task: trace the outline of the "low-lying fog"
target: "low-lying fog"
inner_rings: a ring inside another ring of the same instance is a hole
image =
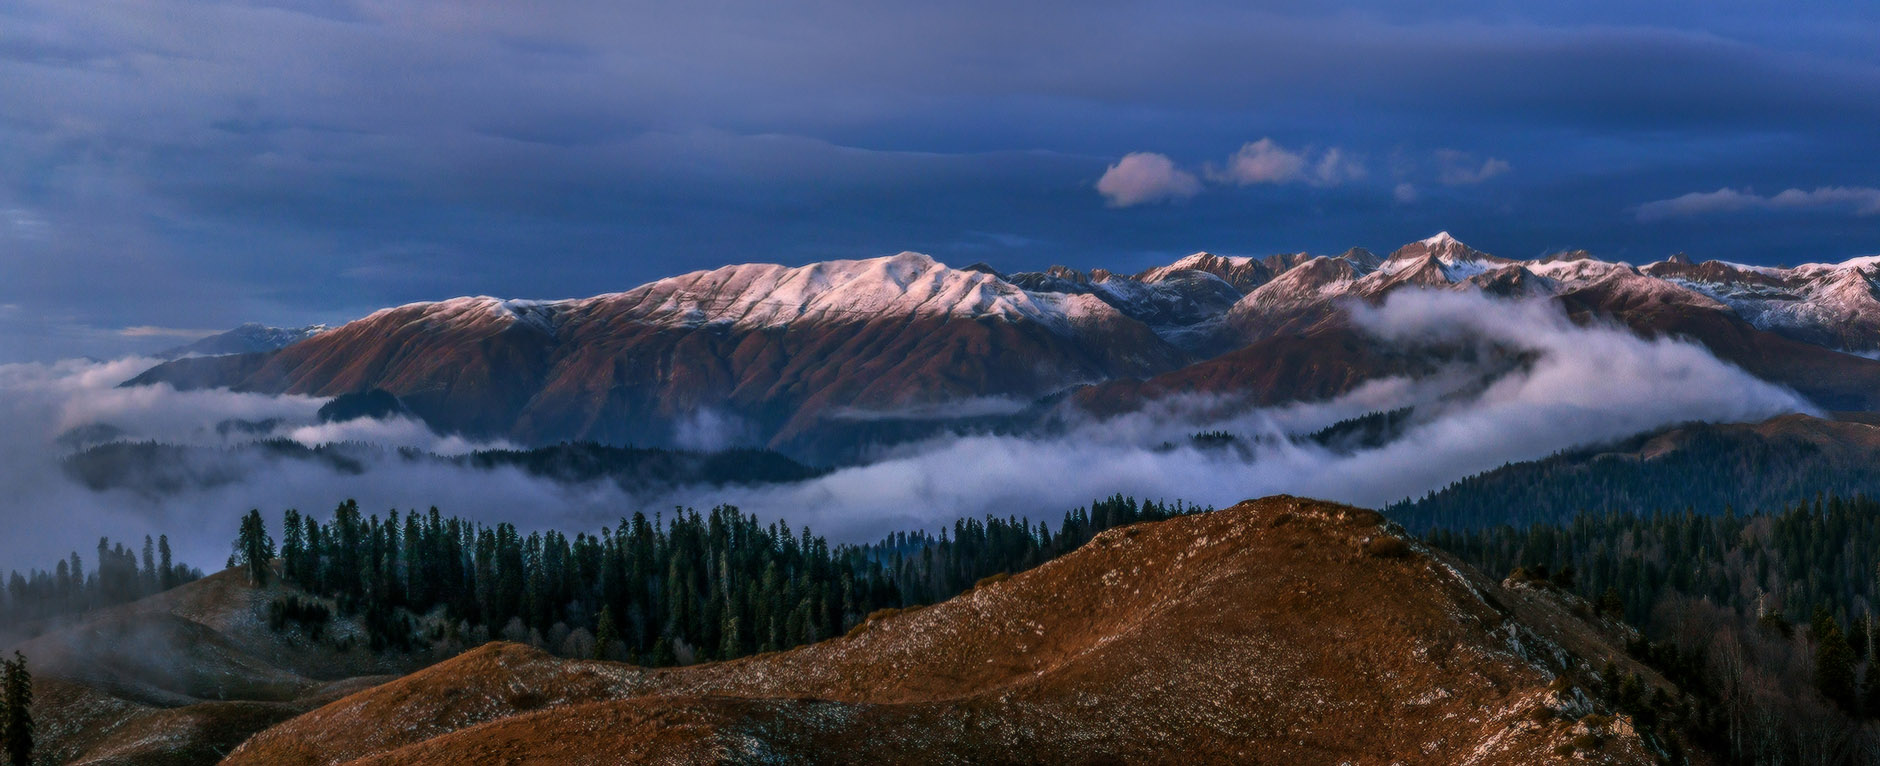
[[[275,525],[283,508],[324,513],[349,496],[370,510],[440,507],[445,512],[532,528],[594,529],[635,511],[727,503],[846,541],[870,540],[895,529],[935,528],[963,515],[1025,515],[1054,523],[1064,510],[1112,493],[1223,506],[1248,497],[1287,492],[1374,506],[1424,492],[1485,469],[1683,421],[1741,421],[1812,409],[1802,398],[1720,361],[1697,345],[1668,339],[1644,340],[1618,328],[1573,326],[1552,303],[1495,301],[1473,294],[1402,292],[1380,307],[1352,309],[1359,325],[1386,342],[1472,342],[1528,351],[1533,362],[1481,386],[1484,371],[1457,364],[1430,378],[1377,380],[1337,400],[1221,415],[1221,401],[1176,397],[1129,416],[1077,424],[1049,438],[979,435],[937,439],[895,448],[873,462],[795,484],[760,487],[690,488],[632,497],[611,482],[567,486],[509,469],[476,470],[435,462],[386,460],[351,475],[314,462],[249,455],[237,482],[160,496],[82,487],[60,469],[77,435],[214,446],[259,438],[218,424],[243,420],[266,434],[311,444],[348,441],[417,448],[443,454],[500,446],[437,435],[410,419],[316,425],[320,398],[115,387],[157,361],[140,359],[0,365],[0,520],[0,571],[49,566],[70,549],[86,557],[100,536],[139,542],[144,534],[169,533],[179,559],[213,572],[224,563],[240,512],[259,507]],[[1343,452],[1289,438],[1365,413],[1416,406],[1414,422],[1397,439],[1378,447]],[[1233,433],[1234,449],[1197,447],[1190,437],[1205,430]]]

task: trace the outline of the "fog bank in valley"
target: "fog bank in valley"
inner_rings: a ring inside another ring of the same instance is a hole
[[[896,529],[935,528],[963,515],[1021,515],[1054,523],[1064,510],[1112,493],[1216,505],[1282,492],[1377,506],[1499,465],[1684,421],[1745,421],[1813,408],[1795,394],[1721,362],[1698,345],[1670,339],[1645,340],[1615,326],[1574,326],[1549,302],[1506,302],[1462,293],[1402,292],[1380,307],[1353,307],[1353,321],[1382,341],[1407,345],[1434,342],[1522,352],[1527,362],[1484,383],[1485,368],[1457,363],[1430,377],[1377,379],[1336,400],[1247,411],[1224,417],[1222,400],[1174,396],[1125,417],[1077,422],[1050,437],[966,434],[891,448],[875,461],[795,484],[760,487],[693,487],[633,497],[610,483],[562,485],[513,470],[473,470],[430,461],[383,459],[346,474],[319,463],[243,453],[240,475],[232,483],[159,495],[87,490],[59,468],[76,435],[105,424],[114,438],[218,447],[257,436],[216,425],[239,420],[267,435],[306,443],[359,442],[448,454],[508,445],[437,435],[411,420],[316,424],[321,399],[212,391],[179,392],[167,387],[116,388],[153,359],[0,365],[0,514],[9,532],[0,538],[0,570],[50,566],[67,550],[87,558],[100,535],[140,543],[143,534],[169,533],[181,559],[211,571],[223,564],[239,513],[258,506],[273,520],[287,507],[324,514],[343,498],[357,498],[368,512],[437,506],[449,513],[532,528],[594,529],[633,512],[728,503],[847,541],[864,541]],[[1416,413],[1399,438],[1380,446],[1345,452],[1291,438],[1364,413],[1409,407]],[[1189,437],[1204,430],[1235,434],[1234,449],[1198,447]],[[701,446],[727,439],[721,424],[701,418]],[[986,401],[976,401],[967,414],[986,414]],[[943,409],[929,405],[917,414],[932,417]]]

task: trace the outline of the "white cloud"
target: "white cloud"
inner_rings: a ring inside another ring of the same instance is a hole
[[[49,236],[51,226],[40,214],[26,208],[12,207],[0,209],[0,229],[10,236],[23,240],[41,240]]]
[[[309,447],[336,444],[368,444],[385,447],[413,449],[440,455],[460,455],[480,450],[499,449],[518,449],[516,445],[503,440],[487,441],[474,441],[455,435],[439,435],[420,421],[409,417],[394,417],[385,419],[359,418],[340,422],[282,426],[274,433]]]
[[[1229,158],[1225,167],[1210,170],[1209,177],[1219,183],[1236,183],[1241,185],[1260,184],[1279,184],[1293,181],[1301,177],[1307,161],[1303,154],[1289,151],[1269,137],[1245,144]]]
[[[485,521],[507,520],[527,525],[592,528],[611,523],[632,510],[631,499],[609,482],[569,486],[534,478],[512,469],[474,470],[436,461],[404,459],[394,448],[407,446],[444,455],[504,445],[476,444],[430,433],[412,420],[358,421],[312,426],[323,399],[230,392],[225,390],[179,392],[166,385],[121,388],[117,385],[158,360],[131,358],[110,362],[71,360],[49,363],[0,364],[0,488],[0,519],[7,520],[8,534],[0,536],[0,571],[49,566],[68,550],[87,551],[102,536],[133,543],[146,534],[169,534],[181,560],[209,570],[220,568],[237,515],[250,508],[262,508],[274,524],[286,507],[324,513],[349,496],[374,510],[423,508],[434,504],[453,513]],[[69,448],[57,438],[74,427],[105,424],[121,430],[125,438],[210,448],[179,470],[182,475],[213,473],[230,479],[228,483],[188,488],[163,496],[129,490],[92,491],[67,475],[61,463]],[[274,457],[266,451],[222,451],[213,447],[279,435],[308,444],[357,443],[358,470],[342,470],[324,462]],[[281,422],[271,433],[224,436],[214,426],[227,419]]]
[[[218,330],[211,330],[187,328],[176,328],[146,325],[124,327],[117,332],[120,336],[134,338],[166,337],[171,338],[197,339],[218,333]]]
[[[1127,155],[1109,167],[1095,186],[1112,207],[1126,207],[1139,204],[1170,201],[1190,198],[1201,192],[1201,183],[1195,175],[1178,168],[1170,158],[1161,154],[1149,152],[1136,152]]]
[[[1396,185],[1393,191],[1393,198],[1397,203],[1404,204],[1411,204],[1417,201],[1419,194],[1417,188],[1412,184],[1408,182],[1403,182]]]
[[[1330,186],[1361,179],[1367,174],[1366,168],[1355,159],[1347,156],[1341,149],[1334,147],[1325,151],[1314,167],[1312,182],[1318,185]]]
[[[708,407],[691,412],[676,424],[674,442],[683,449],[706,451],[717,451],[731,448],[752,446],[756,442],[751,424],[735,414]]]
[[[1507,161],[1492,157],[1486,158],[1478,163],[1472,154],[1455,150],[1444,149],[1437,152],[1439,167],[1438,180],[1444,185],[1475,185],[1511,171],[1511,166]]]
[[[1329,187],[1360,180],[1369,175],[1365,164],[1339,147],[1331,147],[1321,150],[1290,150],[1268,137],[1244,144],[1221,166],[1206,165],[1201,172],[1209,182],[1222,185],[1239,185],[1303,183],[1320,187]],[[1167,156],[1149,152],[1138,152],[1127,155],[1104,174],[1096,186],[1113,207],[1190,198],[1203,191],[1202,181],[1195,174],[1180,168]]]
[[[880,460],[793,485],[716,490],[714,497],[767,517],[786,516],[846,539],[868,539],[894,529],[932,528],[959,516],[1049,514],[1114,492],[1216,505],[1282,492],[1375,506],[1422,493],[1507,462],[1540,458],[1562,449],[1619,438],[1686,421],[1744,421],[1813,408],[1792,392],[1753,377],[1685,341],[1640,338],[1621,327],[1573,325],[1554,303],[1496,301],[1476,294],[1399,291],[1380,308],[1359,311],[1360,326],[1388,342],[1408,346],[1433,340],[1469,342],[1532,353],[1534,362],[1480,387],[1488,368],[1461,365],[1429,378],[1376,380],[1334,401],[1230,414],[1221,401],[1192,397],[1164,400],[1135,415],[1071,425],[1053,438],[988,435],[938,439],[894,451]],[[1346,454],[1286,439],[1362,413],[1416,405],[1419,419],[1401,439],[1380,447]],[[1187,447],[1191,433],[1219,429],[1242,436],[1247,452]],[[697,502],[696,496],[679,493],[647,505]]]
[[[1310,150],[1292,151],[1268,137],[1245,144],[1230,157],[1223,167],[1209,167],[1206,174],[1211,181],[1222,184],[1246,185],[1303,182],[1318,186],[1333,186],[1363,178],[1367,173],[1365,165],[1336,146],[1316,153]]]
[[[1746,421],[1811,408],[1792,392],[1754,378],[1694,344],[1667,338],[1646,340],[1618,327],[1575,325],[1551,302],[1502,302],[1475,294],[1399,291],[1380,307],[1356,309],[1355,322],[1380,340],[1407,349],[1423,343],[1476,344],[1486,351],[1467,358],[1492,359],[1511,349],[1531,359],[1515,371],[1462,362],[1425,378],[1376,380],[1332,401],[1248,411],[1224,400],[1185,395],[1153,403],[1141,413],[1104,420],[1067,419],[1051,436],[983,435],[943,438],[893,449],[875,461],[800,483],[762,487],[696,487],[632,496],[609,482],[561,485],[510,470],[480,471],[361,448],[357,471],[341,471],[322,463],[234,452],[222,459],[232,482],[154,497],[121,490],[94,492],[69,480],[60,469],[56,436],[72,426],[109,422],[140,438],[203,445],[221,444],[211,426],[222,418],[285,418],[278,432],[312,445],[349,440],[451,452],[474,447],[428,436],[412,421],[365,422],[308,428],[322,400],[213,391],[178,392],[166,387],[115,388],[150,360],[0,366],[0,515],[11,533],[0,538],[0,566],[45,566],[64,550],[84,550],[101,535],[129,538],[167,530],[191,563],[211,568],[220,562],[237,514],[259,506],[273,519],[288,506],[321,513],[348,496],[373,509],[429,507],[486,521],[508,520],[527,528],[592,529],[636,510],[731,503],[771,521],[781,517],[844,541],[868,540],[895,529],[934,529],[964,515],[1026,515],[1038,521],[1113,492],[1223,506],[1250,497],[1285,492],[1369,505],[1385,504],[1500,465],[1684,421]],[[1414,405],[1417,418],[1400,440],[1346,454],[1286,438],[1364,413]],[[1189,447],[1190,434],[1220,429],[1242,436],[1240,450]],[[722,430],[707,418],[699,424],[703,436]]]
[[[1791,188],[1771,196],[1761,196],[1746,188],[1739,190],[1726,187],[1710,192],[1692,192],[1673,198],[1644,203],[1634,209],[1638,220],[1645,221],[1700,216],[1710,214],[1754,209],[1779,210],[1847,208],[1858,216],[1880,215],[1880,188],[1864,187],[1819,187],[1811,191]]]

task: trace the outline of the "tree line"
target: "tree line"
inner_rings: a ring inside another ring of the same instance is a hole
[[[1478,529],[1512,522],[1567,525],[1583,513],[1694,510],[1702,514],[1719,514],[1726,508],[1777,508],[1823,494],[1851,497],[1858,494],[1880,497],[1880,467],[1856,450],[1818,445],[1803,436],[1782,434],[1766,436],[1734,426],[1691,424],[1660,432],[1646,433],[1609,445],[1565,451],[1540,460],[1510,464],[1460,480],[1418,499],[1405,499],[1382,510],[1416,533],[1434,529]],[[1676,448],[1659,452],[1656,441],[1673,439]]]
[[[4,754],[10,766],[30,766],[35,742],[35,726],[31,713],[33,698],[32,682],[24,657],[16,651],[13,659],[0,659],[0,753]]]
[[[406,650],[451,642],[501,638],[526,642],[566,655],[598,656],[654,665],[681,664],[779,650],[843,634],[874,612],[947,599],[991,575],[1023,570],[1079,546],[1106,528],[1193,512],[1199,508],[1114,496],[1066,513],[1056,529],[1021,517],[962,519],[940,533],[897,533],[870,545],[837,545],[781,520],[767,525],[734,507],[719,506],[704,514],[684,507],[650,517],[639,512],[597,532],[521,531],[508,522],[487,526],[438,511],[364,515],[355,501],[342,502],[326,521],[291,509],[282,515],[278,543],[259,509],[247,513],[240,526],[231,565],[243,566],[256,583],[278,576],[303,592],[332,601],[335,613],[356,618],[375,648]],[[327,632],[325,608],[283,594],[270,619],[279,629]]]
[[[8,576],[4,595],[0,597],[0,624],[17,625],[40,619],[78,613],[136,600],[203,577],[201,571],[174,561],[167,534],[154,539],[145,535],[140,554],[123,545],[101,537],[97,547],[96,567],[88,572],[82,558],[75,550],[49,570],[12,571]]]
[[[1567,523],[1432,531],[1425,538],[1486,572],[1507,572],[1512,580],[1577,592],[1599,611],[1639,627],[1643,635],[1631,650],[1692,695],[1685,727],[1731,763],[1880,763],[1880,588],[1880,501],[1858,496],[1827,496],[1751,514],[1682,512],[1581,514]]]

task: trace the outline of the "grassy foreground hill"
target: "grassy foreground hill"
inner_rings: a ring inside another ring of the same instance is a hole
[[[562,659],[516,644],[492,643],[408,676],[351,694],[262,731],[230,754],[226,764],[739,762],[1143,762],[1528,764],[1555,762],[1650,763],[1675,745],[1670,735],[1636,729],[1629,718],[1609,714],[1589,691],[1607,665],[1666,689],[1664,680],[1624,656],[1629,629],[1596,617],[1578,600],[1549,589],[1491,581],[1444,554],[1398,537],[1376,512],[1282,496],[1208,513],[1110,530],[1068,555],[1009,578],[994,578],[942,604],[874,616],[845,636],[789,651],[686,667],[653,669],[618,663]]]

